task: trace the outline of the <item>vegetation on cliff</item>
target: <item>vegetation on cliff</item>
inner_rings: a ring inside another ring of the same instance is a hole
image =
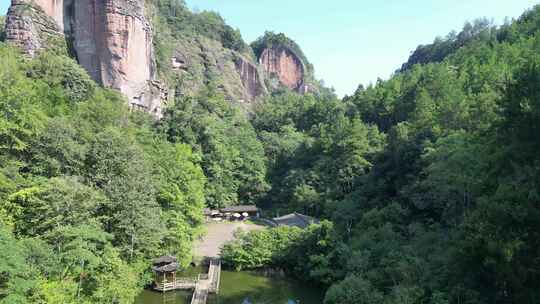
[[[308,61],[307,57],[304,53],[299,45],[295,41],[288,37],[283,33],[275,33],[270,31],[266,31],[264,35],[260,37],[255,41],[250,44],[250,45],[254,52],[256,57],[259,58],[264,50],[268,48],[279,47],[283,47],[288,49],[301,59],[307,69],[309,73],[313,73],[313,65]]]
[[[297,43],[283,34],[268,32],[250,45],[245,44],[239,31],[230,27],[218,13],[209,11],[192,12],[182,0],[163,0],[146,3],[152,17],[155,37],[154,41],[157,65],[160,76],[167,82],[169,86],[184,95],[193,96],[204,93],[207,86],[211,86],[228,99],[239,104],[247,102],[246,108],[250,108],[249,104],[260,100],[265,93],[279,91],[286,88],[275,75],[264,73],[264,67],[257,63],[264,49],[276,47],[284,48],[298,60],[297,67],[300,75],[299,87],[291,89],[319,94],[332,94],[332,90],[325,88],[323,83],[315,79],[314,69]],[[239,67],[248,67],[249,73],[243,74],[239,71]]]
[[[196,13],[189,10],[183,1],[175,0],[164,0],[148,2],[147,7],[153,20],[154,32],[154,42],[158,71],[161,78],[165,80],[170,88],[185,96],[195,96],[203,93],[209,85],[223,94],[228,100],[235,102],[252,102],[254,97],[250,91],[248,83],[253,86],[261,86],[261,91],[264,91],[262,81],[242,77],[237,69],[238,58],[242,58],[245,64],[251,64],[256,72],[256,66],[251,49],[243,40],[239,32],[225,23],[223,19],[218,13],[206,11]]]
[[[0,42],[1,42],[5,41],[5,26],[6,16],[0,16]]]
[[[241,52],[246,51],[247,45],[242,38],[239,30],[232,27],[225,23],[224,19],[216,12],[210,11],[204,11],[197,13],[190,11],[183,0],[159,0],[156,4],[159,16],[164,19],[167,24],[172,27],[172,34],[177,38],[186,35],[192,35],[197,34],[202,35],[214,40],[220,41],[224,47],[230,49]]]

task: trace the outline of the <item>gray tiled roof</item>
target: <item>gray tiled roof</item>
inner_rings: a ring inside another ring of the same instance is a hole
[[[161,266],[153,266],[152,269],[153,271],[163,273],[170,272],[174,272],[178,270],[179,268],[179,263],[175,262],[173,263],[168,264]]]
[[[294,213],[275,218],[273,220],[277,225],[281,226],[285,225],[286,226],[294,226],[302,228],[305,228],[312,224],[316,224],[319,223],[319,220],[315,218],[297,213]]]

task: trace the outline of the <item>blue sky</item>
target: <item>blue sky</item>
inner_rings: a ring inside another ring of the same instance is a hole
[[[299,43],[309,59],[315,66],[317,77],[324,79],[327,85],[335,87],[339,95],[351,94],[360,83],[367,84],[375,81],[378,77],[387,78],[405,61],[410,53],[417,45],[429,43],[437,36],[443,36],[452,30],[460,30],[465,22],[480,17],[492,18],[498,24],[502,23],[505,17],[516,18],[539,1],[529,0],[332,0],[187,0],[188,5],[195,10],[216,10],[233,26],[240,29],[246,41],[251,42],[268,30],[285,33]],[[0,14],[5,14],[10,0],[0,0]]]
[[[9,0],[0,0],[0,15],[5,15],[9,6],[11,1]]]

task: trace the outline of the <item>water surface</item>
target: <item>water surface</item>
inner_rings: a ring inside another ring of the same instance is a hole
[[[221,276],[221,282],[219,295],[211,295],[208,304],[290,304],[294,303],[305,304],[322,304],[324,295],[320,288],[316,288],[297,281],[284,278],[270,278],[251,272],[238,272],[222,271]],[[146,290],[136,299],[135,304],[189,304],[191,299],[191,292],[185,291],[162,293]],[[196,273],[200,270],[190,270],[190,273]]]

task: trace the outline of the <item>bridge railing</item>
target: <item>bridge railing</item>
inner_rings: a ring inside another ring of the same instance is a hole
[[[176,283],[179,284],[195,284],[197,283],[197,279],[195,278],[180,278],[176,280]]]
[[[212,260],[211,263],[210,267],[209,276],[211,279],[209,290],[210,292],[217,293],[219,292],[220,277],[221,271],[221,261],[219,260]]]
[[[191,300],[191,304],[205,304],[207,300],[208,294],[208,290],[201,289],[199,284],[197,284]]]
[[[169,282],[162,282],[155,285],[154,289],[160,291],[166,291],[178,289],[190,289],[194,288],[197,283],[197,279],[184,278],[180,278],[175,281]]]
[[[194,289],[191,304],[205,304],[209,293],[219,293],[221,266],[221,260],[217,259],[211,259],[208,272],[199,274],[197,278],[180,278],[172,282],[163,282],[155,285],[155,289],[161,291],[168,291],[178,289]]]

